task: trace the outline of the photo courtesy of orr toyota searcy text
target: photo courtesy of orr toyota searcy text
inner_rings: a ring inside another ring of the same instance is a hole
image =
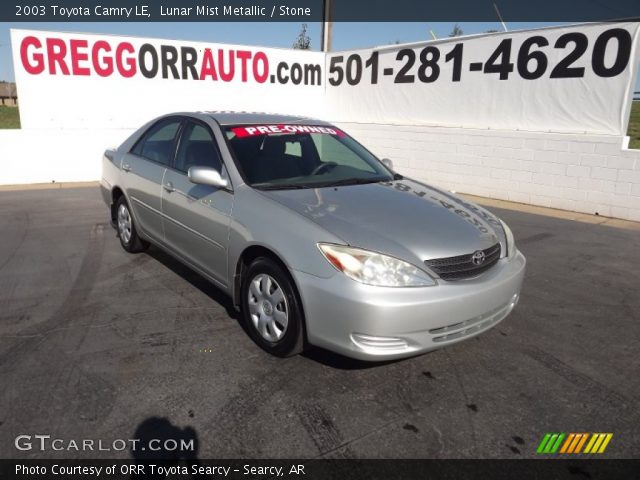
[[[74,466],[61,465],[54,463],[50,466],[34,465],[25,465],[17,463],[14,474],[23,476],[40,475],[68,476],[73,475],[79,475],[97,478],[111,477],[118,474],[135,476],[134,478],[150,475],[154,478],[175,478],[175,476],[200,476],[204,475],[213,476],[229,477],[231,473],[237,473],[247,476],[258,476],[281,477],[287,474],[297,476],[305,476],[305,465],[292,463],[288,466],[256,466],[245,464],[240,468],[234,465],[234,467],[223,465],[205,465],[193,464],[188,466],[178,465],[159,465],[154,463],[133,465],[125,463],[120,465]]]
[[[108,77],[113,75],[128,78],[135,76],[138,72],[145,78],[163,78],[205,80],[228,82],[236,80],[243,82],[250,80],[257,83],[269,83],[320,85],[322,76],[321,64],[303,63],[279,61],[272,72],[267,52],[239,48],[197,49],[191,46],[157,45],[145,43],[135,47],[130,41],[114,41],[107,38],[90,42],[86,39],[48,37],[44,39],[29,35],[20,42],[20,58],[24,70],[31,75],[89,76]]]

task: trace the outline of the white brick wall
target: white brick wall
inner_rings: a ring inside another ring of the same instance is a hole
[[[534,133],[428,127],[342,123],[341,127],[382,158],[391,158],[398,172],[450,190],[493,198],[633,220],[640,221],[640,150],[622,149],[622,137]],[[0,184],[97,180],[100,176],[100,159],[105,148],[117,145],[128,136],[131,130],[107,130],[99,131],[77,130],[0,130],[0,158],[7,159],[0,175]],[[59,162],[51,162],[51,152],[65,152],[64,169]]]
[[[0,157],[3,161],[0,171],[0,185],[61,182],[95,181],[101,179],[102,157],[105,149],[119,146],[133,131],[129,129],[111,129],[107,130],[41,129],[0,130]]]
[[[455,191],[494,198],[631,220],[640,221],[640,150],[622,149],[623,137],[510,131],[460,129],[432,127],[341,123],[341,127],[381,158],[390,158],[398,172]]]

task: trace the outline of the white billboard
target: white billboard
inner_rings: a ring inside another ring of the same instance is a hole
[[[327,96],[333,120],[381,124],[424,125],[534,131],[625,135],[638,63],[639,22],[582,25],[446,39],[403,46],[388,46],[364,50],[334,53],[327,56],[325,66]]]
[[[160,114],[184,110],[228,110],[282,112],[324,115],[323,74],[324,54],[317,52],[119,36],[20,30],[11,30],[15,74],[19,92],[22,128],[134,128]]]
[[[100,178],[100,160],[105,148],[119,145],[132,131],[158,114],[186,110],[236,110],[290,113],[335,121],[379,156],[392,158],[399,172],[458,191],[533,204],[640,220],[640,153],[623,148],[639,56],[640,22],[611,22],[469,36],[405,45],[397,45],[328,54],[292,50],[105,35],[12,30],[12,47],[23,130],[0,131],[0,158],[4,160],[0,184],[96,180]],[[65,162],[54,161],[62,154]]]
[[[158,114],[183,110],[235,110],[276,112],[318,117],[336,121],[387,124],[422,125],[616,135],[625,135],[637,64],[640,22],[622,22],[580,25],[452,38],[409,45],[396,45],[324,55],[318,52],[106,35],[17,30],[10,32],[23,128],[133,128]]]

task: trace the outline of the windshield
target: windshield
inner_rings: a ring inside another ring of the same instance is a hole
[[[225,131],[228,141],[247,183],[256,189],[314,188],[376,182],[393,180],[393,174],[375,157],[353,139],[334,127],[292,124],[294,125],[248,125],[225,127]]]

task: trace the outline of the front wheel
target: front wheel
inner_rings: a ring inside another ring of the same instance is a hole
[[[302,352],[304,347],[303,316],[295,289],[289,276],[277,263],[266,257],[262,257],[257,259],[250,265],[242,286],[242,308],[243,320],[248,331],[254,342],[269,353],[282,357],[295,355]]]
[[[122,246],[128,253],[137,253],[148,249],[149,243],[139,237],[129,206],[124,196],[121,196],[116,203],[116,223],[118,235]]]

